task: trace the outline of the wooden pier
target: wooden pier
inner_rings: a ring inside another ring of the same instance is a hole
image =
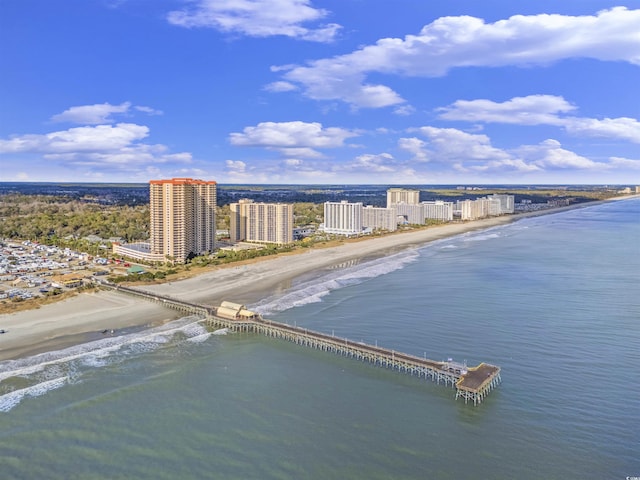
[[[480,404],[492,390],[501,384],[500,367],[484,363],[472,368],[452,361],[435,361],[384,348],[329,335],[300,327],[265,319],[237,304],[223,302],[220,307],[211,307],[184,301],[132,288],[101,282],[103,287],[140,297],[164,306],[204,317],[203,321],[213,328],[224,328],[234,332],[249,332],[289,341],[296,344],[340,355],[429,380],[456,388],[456,399],[464,397],[465,403],[472,401],[474,405]]]

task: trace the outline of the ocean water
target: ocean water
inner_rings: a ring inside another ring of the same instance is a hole
[[[368,258],[333,267],[287,282],[254,307],[269,318],[438,360],[450,358],[473,365],[484,361],[502,366],[502,384],[478,407],[454,400],[454,389],[349,359],[254,335],[207,331],[195,318],[184,318],[154,329],[129,333],[30,358],[0,363],[0,479],[333,479],[623,479],[640,473],[640,199],[631,199],[527,219],[493,229],[463,235],[379,258]]]

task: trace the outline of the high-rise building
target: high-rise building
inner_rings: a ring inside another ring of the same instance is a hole
[[[262,243],[289,244],[293,242],[293,225],[294,221],[292,204],[285,204],[255,203],[249,199],[242,199],[237,203],[230,204],[231,218],[230,238],[232,242],[244,241]]]
[[[424,209],[424,219],[432,219],[444,221],[453,221],[453,202],[447,202],[441,201],[435,200],[437,201],[429,201],[420,203]]]
[[[500,213],[498,214],[503,214],[514,213],[515,209],[515,199],[514,195],[500,194],[493,194],[487,198],[497,199],[500,203]]]
[[[324,207],[324,232],[342,235],[358,235],[362,233],[363,224],[362,217],[363,204],[361,202],[355,203],[349,203],[347,200],[339,202],[325,202]]]
[[[243,205],[254,202],[253,200],[247,199],[241,199],[236,203],[230,203],[230,240],[235,243],[246,239],[247,213]]]
[[[425,223],[425,216],[424,205],[420,204],[410,204],[402,202],[403,203],[392,204],[400,223],[403,223],[417,225],[421,225]]]
[[[151,250],[153,254],[162,255],[168,260],[183,263],[191,256],[212,252],[215,250],[217,185],[215,181],[207,181],[188,178],[175,178],[168,180],[150,180],[150,213],[151,217],[150,228]]]
[[[362,208],[362,217],[363,227],[368,228],[386,230],[390,232],[397,230],[397,216],[395,208],[385,208],[368,205]]]
[[[387,190],[387,208],[391,208],[396,204],[402,203],[407,204],[419,204],[419,190],[414,190],[399,188],[391,188]]]

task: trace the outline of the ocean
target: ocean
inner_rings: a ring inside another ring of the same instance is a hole
[[[525,219],[500,227],[469,233],[377,258],[366,258],[302,276],[275,289],[272,295],[252,307],[272,319],[437,360],[451,358],[472,366],[484,361],[501,366],[503,383],[478,407],[455,400],[455,389],[350,359],[255,335],[208,331],[191,316],[152,329],[131,331],[56,352],[0,363],[0,479],[582,479],[622,479],[640,474],[640,199],[636,198]]]

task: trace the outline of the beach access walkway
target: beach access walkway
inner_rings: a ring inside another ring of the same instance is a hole
[[[225,301],[218,307],[197,304],[153,293],[140,289],[113,284],[105,281],[97,281],[101,287],[137,297],[187,313],[201,316],[204,322],[214,328],[224,328],[234,332],[249,332],[286,340],[296,344],[344,356],[396,371],[424,378],[456,389],[456,399],[463,398],[466,403],[471,402],[475,405],[479,405],[493,389],[501,383],[500,367],[485,363],[472,367],[452,361],[435,361],[385,348],[330,335],[300,327],[265,319],[241,305]]]

